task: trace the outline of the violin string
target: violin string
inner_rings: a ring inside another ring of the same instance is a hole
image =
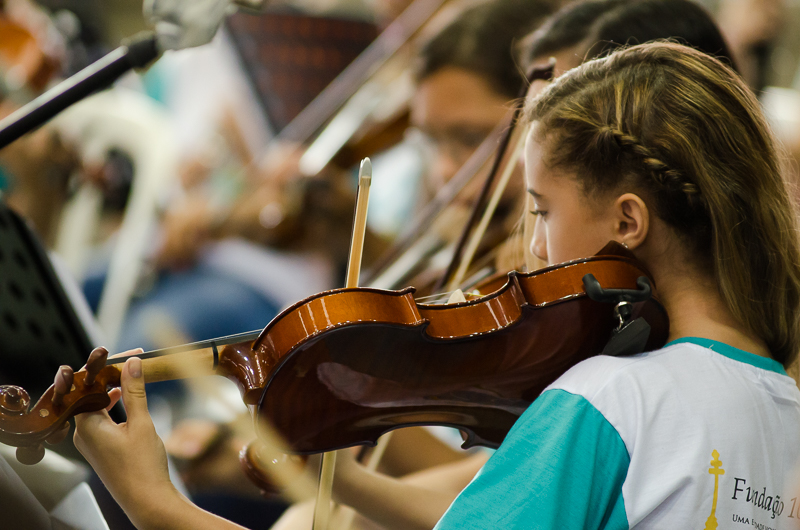
[[[427,302],[432,304],[439,303],[443,304],[447,302],[451,295],[459,289],[456,290],[434,294],[422,297],[415,297],[415,301],[424,303]],[[480,295],[479,291],[462,291],[467,295]],[[482,273],[481,279],[487,275],[483,274]]]
[[[425,296],[423,297],[415,297],[416,301],[422,302],[440,300],[446,300],[455,290],[448,292],[443,292]]]

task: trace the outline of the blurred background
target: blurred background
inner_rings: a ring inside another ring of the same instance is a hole
[[[105,344],[113,353],[141,346],[146,350],[261,329],[283,309],[307,296],[343,285],[360,158],[372,156],[374,175],[362,283],[383,288],[418,287],[421,296],[436,293],[497,142],[496,134],[518,89],[459,56],[496,64],[490,43],[497,42],[513,75],[524,67],[508,52],[563,3],[556,1],[513,2],[518,14],[482,27],[463,14],[479,2],[423,0],[276,0],[262,13],[240,10],[229,17],[210,45],[166,53],[147,68],[127,74],[112,87],[78,103],[41,128],[0,150],[0,195],[5,206],[22,218],[51,262],[42,274],[51,278],[12,285],[9,269],[0,269],[0,382],[24,385],[34,398],[50,384],[57,367],[66,362],[78,370],[85,359],[63,352]],[[251,528],[268,528],[286,506],[277,498],[266,499],[245,478],[234,455],[254,437],[236,388],[225,380],[205,379],[182,383],[161,383],[148,390],[155,419],[189,494],[202,506]],[[152,29],[139,0],[0,0],[0,119],[8,115],[142,31]],[[701,2],[717,19],[743,77],[757,93],[783,147],[787,176],[796,183],[800,144],[800,0],[721,0]],[[481,241],[468,279],[526,266],[521,240],[524,203],[519,182],[502,195],[498,211]],[[54,318],[77,329],[72,345],[22,310],[51,279],[69,302]],[[96,479],[89,479],[111,528],[126,528],[127,522]],[[68,441],[60,451],[71,459],[81,460]],[[430,210],[431,201],[446,196],[449,207]],[[53,485],[52,475],[30,481]],[[16,267],[0,254],[0,267]]]

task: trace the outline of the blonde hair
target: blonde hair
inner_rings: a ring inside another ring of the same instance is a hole
[[[753,94],[733,71],[718,60],[693,49],[669,42],[658,42],[623,49],[564,74],[537,98],[527,103],[526,119],[539,122],[536,133],[547,149],[547,163],[574,171],[587,196],[628,188],[640,193],[654,213],[674,229],[699,266],[714,276],[723,301],[740,323],[765,341],[775,359],[788,366],[800,347],[800,252],[795,212],[779,167],[775,143]]]

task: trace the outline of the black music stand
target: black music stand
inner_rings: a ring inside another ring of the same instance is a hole
[[[83,366],[92,348],[92,343],[65,293],[44,249],[25,221],[0,200],[0,384],[12,384],[24,387],[35,401],[51,385],[58,366],[67,364],[78,370]]]

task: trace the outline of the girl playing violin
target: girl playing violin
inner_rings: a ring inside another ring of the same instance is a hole
[[[792,515],[781,503],[793,491],[785,484],[800,455],[800,392],[783,370],[794,358],[799,346],[800,272],[796,218],[779,166],[774,143],[755,98],[738,76],[716,59],[671,42],[631,47],[570,71],[528,104],[527,116],[532,125],[526,148],[526,181],[539,217],[531,247],[534,253],[551,264],[589,255],[610,239],[626,245],[651,271],[671,321],[670,342],[660,350],[626,358],[596,357],[575,366],[547,389],[521,417],[501,447],[449,509],[436,528],[700,528],[717,528],[717,521],[746,521],[775,528],[786,528]]]
[[[632,2],[627,0],[594,0],[572,4],[560,11],[527,39],[524,56],[527,64],[546,64],[551,56],[556,58],[555,70],[558,74],[580,65],[583,60],[608,53],[614,48],[627,43],[639,43],[659,38],[671,37],[690,44],[702,51],[719,56],[721,60],[731,62],[725,43],[710,15],[701,7],[686,0],[649,0]],[[334,493],[338,502],[353,507],[362,515],[388,529],[431,528],[456,496],[470,481],[486,461],[487,453],[480,452],[457,462],[447,463],[397,479],[368,471],[343,453],[338,459]],[[288,520],[298,509],[293,507],[274,529],[306,528],[298,524],[299,516],[288,525]],[[532,93],[540,87],[536,83],[530,88]],[[310,521],[310,510],[305,519]]]
[[[800,339],[800,256],[794,212],[779,167],[775,146],[753,95],[727,66],[703,53],[672,43],[655,43],[622,50],[568,72],[527,106],[531,129],[526,150],[526,178],[539,218],[531,248],[549,264],[592,255],[611,239],[624,244],[650,269],[671,320],[670,344],[660,350],[626,358],[595,357],[572,368],[537,399],[510,432],[502,446],[442,518],[437,528],[678,528],[697,527],[716,528],[718,520],[745,519],[776,528],[787,527],[791,504],[785,483],[800,454],[800,392],[782,368],[794,359]],[[199,510],[177,493],[167,478],[165,454],[147,413],[140,361],[131,358],[122,372],[122,392],[130,420],[117,426],[101,412],[78,416],[76,443],[139,528],[234,528],[231,524]]]

